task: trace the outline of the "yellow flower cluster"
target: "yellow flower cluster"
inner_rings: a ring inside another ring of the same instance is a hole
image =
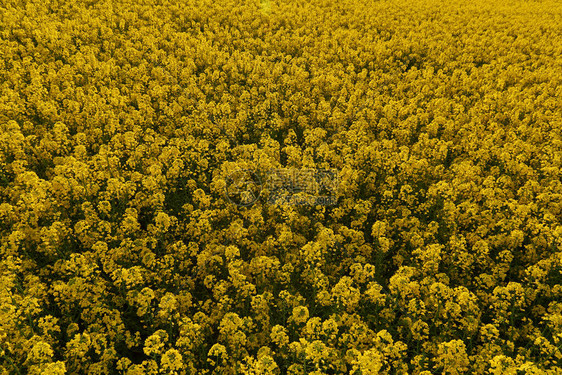
[[[0,10],[0,374],[223,374],[413,374],[562,374],[562,5],[561,1],[327,0],[4,0]],[[322,170],[338,170],[336,205],[271,205],[265,178],[269,171]],[[255,173],[256,201],[251,205],[236,204],[227,193],[236,187],[232,175],[239,170]]]

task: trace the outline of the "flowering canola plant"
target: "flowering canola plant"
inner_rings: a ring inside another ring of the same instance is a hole
[[[0,8],[0,374],[420,374],[562,374],[562,40],[562,5],[561,1],[437,0],[138,0],[4,0]],[[230,176],[237,170],[250,170],[261,176],[269,170],[334,169],[340,173],[335,205],[268,205],[266,192],[250,206],[238,206],[224,197]]]

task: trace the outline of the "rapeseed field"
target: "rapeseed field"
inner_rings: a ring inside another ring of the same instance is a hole
[[[219,374],[342,374],[363,375],[386,374],[562,374],[562,2],[507,0],[134,0],[2,0],[0,8],[0,374]]]

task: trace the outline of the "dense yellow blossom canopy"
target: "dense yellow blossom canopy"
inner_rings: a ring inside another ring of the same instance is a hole
[[[514,0],[3,0],[0,5],[0,374],[317,374],[451,374],[562,374],[562,3],[557,0],[528,1]],[[240,188],[230,177],[238,170],[252,172],[252,189],[261,188],[268,171],[335,170],[339,173],[334,204],[270,204],[271,190],[250,191],[246,205],[236,204],[226,192]]]

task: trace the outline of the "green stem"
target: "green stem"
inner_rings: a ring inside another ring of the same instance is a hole
[[[2,357],[5,358],[16,371],[17,374],[20,375],[22,374],[18,366],[8,357],[4,354],[2,354]]]

